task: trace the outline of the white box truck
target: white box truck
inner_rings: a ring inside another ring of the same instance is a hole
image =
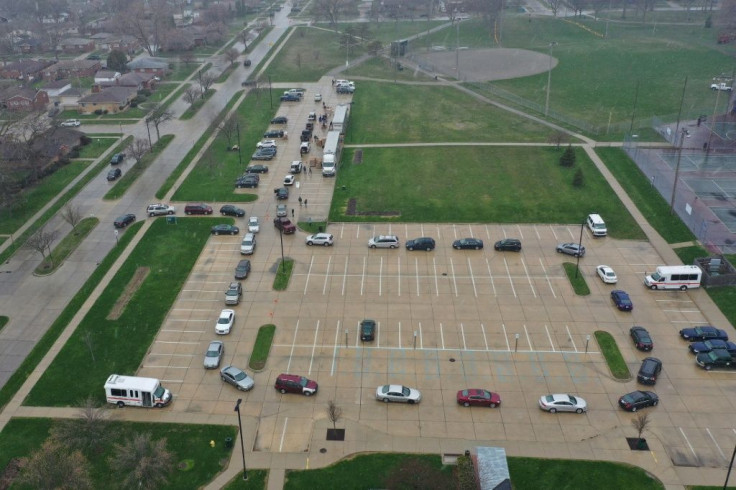
[[[107,402],[116,405],[121,408],[127,405],[133,406],[150,407],[154,407],[158,408],[166,406],[171,402],[172,398],[171,392],[163,387],[158,379],[143,377],[127,376],[114,374],[109,376],[104,386]]]
[[[334,116],[331,125],[331,130],[339,131],[341,134],[345,134],[347,127],[348,120],[349,116],[349,104],[340,104],[336,106]]]
[[[326,177],[329,176],[335,176],[340,156],[340,132],[336,130],[328,132],[324,147],[322,162],[322,175]]]

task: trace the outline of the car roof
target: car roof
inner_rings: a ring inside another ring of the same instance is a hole
[[[402,392],[404,387],[403,385],[389,384],[391,385],[385,385],[388,386],[388,391],[395,391]]]
[[[208,350],[214,346],[219,346],[223,345],[223,342],[221,341],[213,340],[215,341],[211,341],[208,347]]]

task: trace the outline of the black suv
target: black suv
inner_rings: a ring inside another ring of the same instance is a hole
[[[286,187],[275,188],[274,191],[275,195],[278,200],[284,200],[288,199],[289,195],[288,188]]]
[[[252,165],[246,168],[246,172],[247,174],[268,173],[269,169],[269,167],[265,165]]]
[[[408,240],[405,245],[407,250],[421,250],[430,251],[435,248],[435,240],[430,237],[421,237],[413,240]]]
[[[501,240],[497,241],[494,245],[494,249],[497,251],[516,251],[516,252],[520,251],[522,247],[519,239],[511,238]]]
[[[115,180],[123,174],[119,168],[115,168],[110,170],[107,175],[107,180],[109,181],[113,181]]]
[[[245,259],[240,261],[235,269],[234,279],[246,279],[251,269],[251,265],[250,260]]]
[[[360,335],[362,341],[372,341],[375,339],[376,325],[376,321],[369,319],[364,319],[360,324]]]
[[[258,174],[247,174],[247,175],[240,177],[236,180],[235,186],[238,188],[258,188],[260,178],[259,178]]]
[[[280,101],[295,102],[300,102],[301,98],[296,95],[283,95],[280,97]]]
[[[284,131],[282,130],[268,130],[263,134],[263,138],[283,138],[284,136]]]
[[[662,367],[662,363],[658,358],[648,357],[643,360],[637,376],[637,381],[640,383],[650,385],[655,385],[657,377],[661,371]]]
[[[633,341],[635,346],[638,350],[647,351],[651,351],[653,348],[653,342],[648,332],[644,327],[638,326],[632,326],[630,329],[630,335]]]

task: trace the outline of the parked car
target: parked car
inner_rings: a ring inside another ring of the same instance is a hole
[[[242,370],[234,366],[226,366],[221,370],[220,374],[223,381],[234,386],[239,390],[244,391],[250,391],[254,386],[254,380]]]
[[[237,281],[232,281],[229,286],[225,293],[225,305],[235,305],[239,304],[242,294],[242,287],[241,283]]]
[[[310,145],[309,141],[305,141],[300,144],[300,154],[305,154],[309,153],[311,148]]]
[[[699,342],[694,342],[688,345],[690,352],[695,354],[702,353],[706,353],[716,349],[727,350],[732,356],[736,356],[736,343],[716,339]]]
[[[206,204],[202,203],[193,203],[185,205],[185,215],[212,215],[213,211],[212,207]]]
[[[638,326],[632,326],[630,329],[630,335],[633,341],[634,345],[638,350],[645,351],[651,351],[653,348],[653,342],[648,331],[644,327]]]
[[[585,254],[585,247],[580,245],[576,243],[562,243],[557,245],[556,250],[559,253],[570,255],[577,257],[583,257]]]
[[[280,101],[285,102],[297,102],[301,101],[301,97],[299,97],[295,95],[290,94],[287,94],[280,96]]]
[[[259,153],[266,155],[276,156],[278,152],[278,150],[276,146],[265,146],[263,147],[259,147],[256,151]]]
[[[292,234],[296,232],[296,227],[288,218],[284,217],[275,217],[274,220],[274,225],[276,229],[281,230],[285,234]]]
[[[259,174],[253,173],[251,174],[247,174],[238,178],[236,181],[235,186],[238,188],[258,188],[260,179]]]
[[[226,224],[219,224],[211,227],[211,234],[216,235],[226,234],[235,235],[239,233],[239,229],[237,226]]]
[[[250,59],[245,59],[243,63],[243,66],[246,67],[250,67],[252,63]]]
[[[466,389],[458,391],[456,397],[457,403],[466,407],[473,406],[481,406],[495,408],[501,404],[501,399],[499,394],[483,389]]]
[[[332,246],[334,238],[332,234],[324,233],[319,233],[311,235],[306,237],[306,244],[311,246],[314,245]]]
[[[291,186],[294,184],[295,180],[295,179],[294,175],[288,174],[284,177],[283,184],[285,186]]]
[[[376,321],[371,319],[365,319],[361,321],[359,330],[360,330],[361,341],[374,341],[377,327]]]
[[[246,233],[242,241],[240,251],[241,255],[249,255],[254,253],[256,246],[256,239],[254,233]]]
[[[494,249],[498,251],[512,251],[519,252],[522,247],[520,239],[511,238],[507,238],[497,241],[494,245]]]
[[[252,154],[251,159],[254,160],[262,160],[269,161],[273,159],[275,155],[275,153],[270,152],[262,150],[258,150]]]
[[[421,402],[421,394],[418,390],[401,385],[384,385],[378,387],[376,391],[376,399],[387,403],[390,402],[402,402],[410,404]]]
[[[255,164],[257,165],[252,165],[246,168],[246,173],[250,174],[267,173],[269,172],[269,167],[265,165]]]
[[[110,161],[111,166],[112,165],[116,165],[124,162],[126,155],[125,153],[115,153],[112,157]]]
[[[293,174],[298,174],[303,172],[304,168],[303,162],[298,160],[296,160],[291,162],[290,168],[290,172]]]
[[[226,216],[245,217],[245,210],[236,206],[228,204],[221,207],[220,212],[222,216]]]
[[[630,299],[629,295],[623,290],[613,290],[610,294],[612,300],[615,306],[621,311],[633,311],[633,304]]]
[[[68,119],[59,124],[63,127],[78,127],[81,125],[81,121],[77,119]]]
[[[289,195],[289,192],[287,187],[282,187],[274,189],[274,192],[276,199],[280,200],[284,200],[288,199]]]
[[[249,217],[248,226],[248,231],[252,233],[258,233],[260,230],[259,218],[254,216]]]
[[[236,267],[234,277],[236,279],[246,279],[251,269],[251,265],[249,260],[246,259],[239,261]]]
[[[263,138],[283,138],[285,134],[286,133],[282,130],[277,130],[273,129],[265,131],[263,135]]]
[[[323,101],[322,100],[322,95],[320,93],[316,93],[314,97],[314,101],[317,102]]]
[[[114,181],[122,175],[122,171],[118,168],[110,169],[107,175],[107,181]]]
[[[274,388],[283,394],[292,393],[302,394],[306,396],[310,396],[314,394],[318,391],[318,384],[314,381],[299,375],[285,374],[281,374],[277,377]]]
[[[215,369],[219,367],[222,357],[224,353],[224,346],[223,342],[219,341],[212,341],[209,345],[205,354],[204,359],[204,369]]]
[[[469,249],[478,250],[483,249],[484,245],[483,241],[480,239],[474,238],[466,238],[455,240],[452,245],[454,249],[458,250],[465,249]]]
[[[135,221],[137,217],[133,214],[125,214],[115,219],[114,224],[114,228],[124,228]]]
[[[662,363],[659,359],[652,357],[648,357],[643,360],[637,375],[637,381],[643,384],[652,385],[656,384],[656,380],[660,373],[662,368]]]
[[[289,119],[285,116],[278,116],[273,118],[272,118],[270,122],[272,124],[287,124]]]
[[[257,143],[257,148],[277,148],[277,145],[276,140],[272,139],[265,139]]]
[[[587,404],[585,400],[579,397],[567,394],[550,394],[541,397],[539,401],[540,410],[541,409],[550,413],[563,412],[574,412],[579,414],[587,411]]]
[[[727,350],[721,349],[716,349],[709,352],[697,354],[696,359],[697,364],[706,370],[710,370],[716,367],[729,367],[733,366],[733,357]]]
[[[596,271],[598,275],[603,282],[607,284],[613,284],[617,283],[617,277],[613,269],[606,265],[600,265],[596,267]]]
[[[413,251],[414,250],[419,250],[430,251],[434,250],[435,246],[435,240],[430,237],[422,237],[406,241],[405,245],[407,250]]]
[[[393,249],[399,247],[399,240],[397,236],[393,235],[380,235],[370,238],[368,244],[369,248],[389,248]]]
[[[683,339],[692,342],[697,341],[712,340],[714,339],[728,341],[728,335],[724,330],[718,329],[712,326],[697,326],[695,327],[681,329],[679,333]]]
[[[280,203],[282,204],[277,204],[276,209],[276,216],[279,217],[287,217],[288,213],[288,208],[286,204]]]
[[[161,203],[156,203],[154,204],[149,204],[146,210],[149,217],[152,217],[162,215],[174,215],[177,209],[173,206]]]
[[[622,396],[618,402],[620,407],[628,411],[634,412],[639,409],[657,405],[659,400],[656,393],[649,391],[638,391],[638,390]]]
[[[215,330],[216,334],[221,335],[229,334],[233,325],[234,321],[235,312],[231,309],[223,309],[220,314],[217,321],[215,326]]]

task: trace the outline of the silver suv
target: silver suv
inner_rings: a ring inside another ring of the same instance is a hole
[[[399,247],[399,240],[397,236],[393,235],[381,235],[373,237],[369,240],[368,244],[369,248],[389,248],[393,249]]]
[[[241,298],[242,292],[242,286],[240,282],[235,281],[230,283],[229,287],[225,293],[225,305],[235,305],[239,304]]]
[[[160,203],[156,203],[148,205],[147,209],[147,213],[149,217],[164,215],[171,215],[175,214],[176,210],[174,206],[169,205]]]

